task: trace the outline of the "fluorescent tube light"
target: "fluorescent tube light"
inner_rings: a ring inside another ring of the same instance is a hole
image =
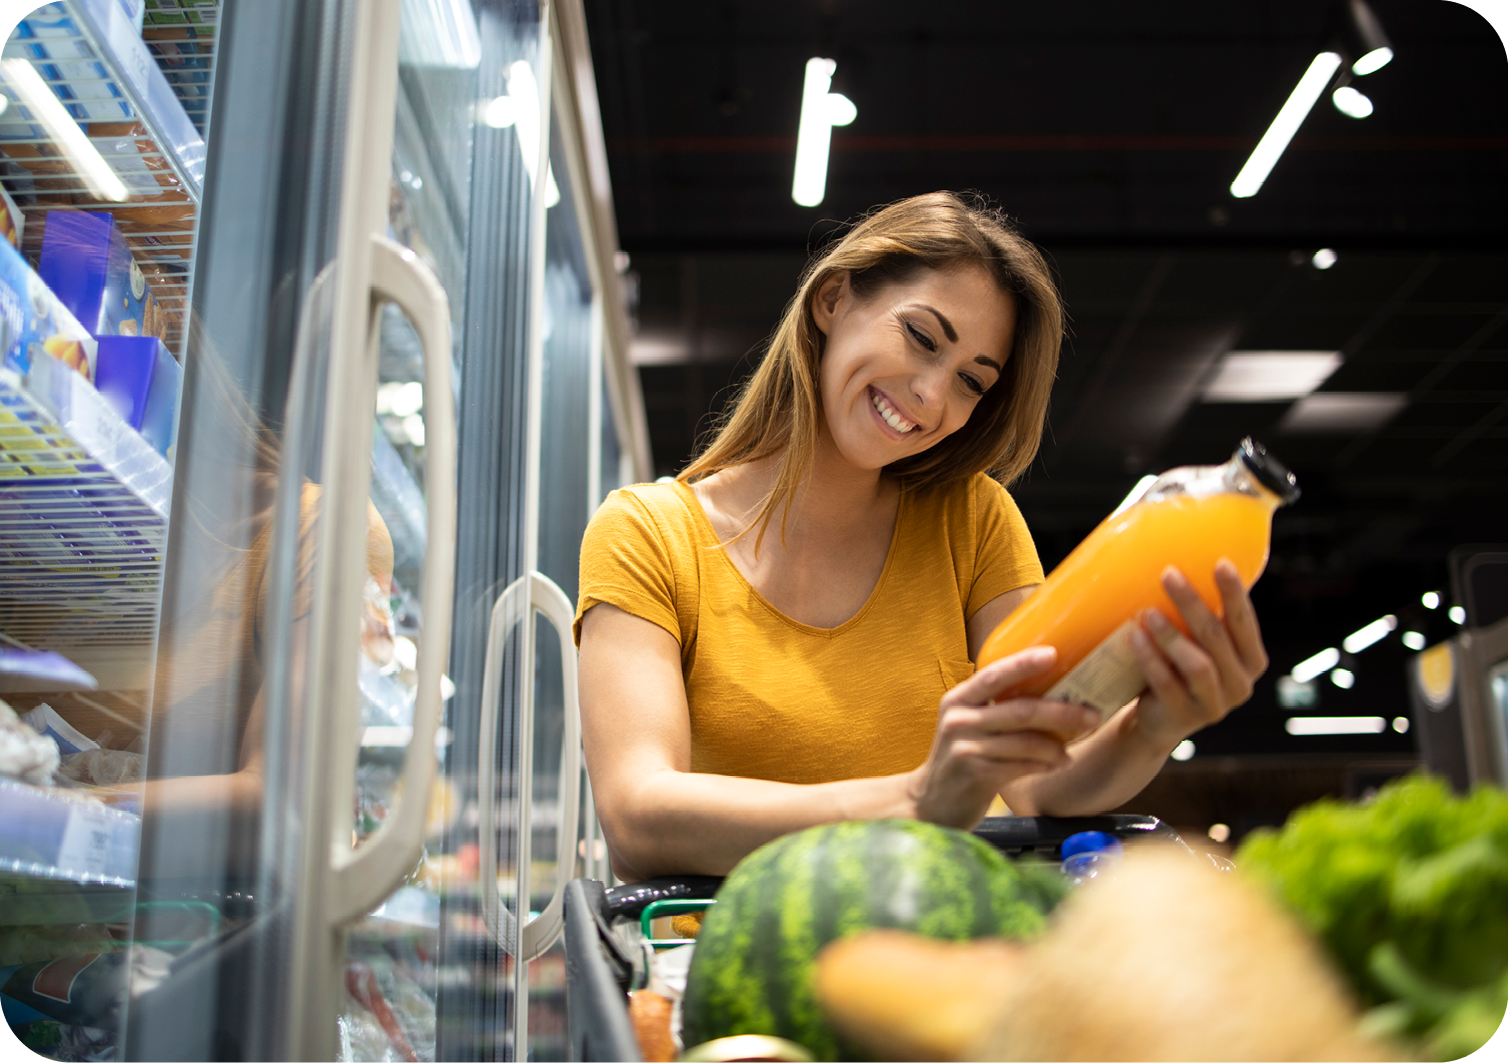
[[[1347,669],[1337,667],[1331,671],[1330,676],[1332,683],[1337,687],[1341,689],[1351,689],[1355,683],[1355,677],[1354,673]]]
[[[540,102],[536,79],[528,62],[520,60],[510,65],[507,74],[508,95],[514,100],[513,126],[531,187],[535,185],[540,149]],[[552,168],[547,166],[546,175],[545,204],[548,209],[560,202],[560,192],[552,173]]]
[[[1203,400],[1209,402],[1253,402],[1286,401],[1309,395],[1342,364],[1341,354],[1331,351],[1232,351],[1221,359],[1212,378],[1204,387]]]
[[[1139,501],[1156,481],[1158,476],[1149,474],[1140,478],[1127,495],[1112,512],[1107,519],[1111,518],[1128,509]]]
[[[1349,117],[1360,119],[1371,115],[1374,110],[1374,105],[1368,97],[1352,86],[1343,86],[1332,92],[1332,101],[1337,110]]]
[[[1357,630],[1343,640],[1342,647],[1347,653],[1355,654],[1383,639],[1397,627],[1397,618],[1390,614],[1376,620]]]
[[[1400,716],[1393,719],[1392,726],[1394,731],[1400,733],[1405,733],[1409,730],[1410,724],[1409,718]]]
[[[815,207],[824,199],[832,127],[850,124],[857,116],[856,106],[844,96],[829,91],[832,76],[836,68],[835,61],[823,58],[812,58],[806,63],[791,197],[798,205]]]
[[[1248,198],[1256,193],[1341,64],[1342,58],[1337,52],[1325,51],[1315,57],[1230,187],[1231,194],[1237,198]]]
[[[1415,631],[1407,631],[1401,636],[1401,640],[1405,647],[1414,651],[1419,651],[1424,649],[1427,643],[1426,638],[1423,633]]]
[[[1362,76],[1372,73],[1384,66],[1393,59],[1394,53],[1390,47],[1384,46],[1372,50],[1354,62],[1352,66],[1353,73]]]
[[[1308,717],[1290,717],[1284,725],[1288,734],[1299,736],[1357,734],[1380,734],[1387,728],[1387,721],[1382,717],[1374,716],[1323,717],[1312,716]]]
[[[1338,649],[1331,647],[1321,651],[1313,656],[1297,664],[1290,672],[1291,677],[1297,682],[1304,683],[1314,679],[1323,673],[1335,667],[1340,662],[1340,653]]]
[[[90,141],[79,124],[68,112],[53,91],[41,78],[27,59],[16,58],[0,61],[6,82],[15,90],[36,121],[41,124],[75,165],[84,182],[97,198],[117,202],[128,200],[128,191],[118,175]]]

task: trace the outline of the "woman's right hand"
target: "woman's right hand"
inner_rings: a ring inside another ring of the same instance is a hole
[[[933,745],[926,761],[906,778],[917,819],[968,830],[979,824],[994,797],[1011,782],[1024,776],[1052,771],[1069,763],[1065,745],[1095,728],[1101,722],[1099,712],[1078,705],[1029,697],[1012,698],[992,704],[991,698],[1050,668],[1056,659],[1056,650],[1046,646],[1030,648],[994,662],[951,690],[942,697]]]

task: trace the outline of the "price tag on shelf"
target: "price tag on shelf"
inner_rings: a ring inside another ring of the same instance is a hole
[[[57,866],[63,871],[94,876],[104,875],[111,849],[112,818],[101,810],[80,806],[71,810],[57,857]]]

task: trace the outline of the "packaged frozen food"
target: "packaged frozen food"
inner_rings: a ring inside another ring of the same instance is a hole
[[[150,296],[145,277],[130,252],[112,214],[105,212],[57,210],[47,211],[38,274],[58,298],[94,336],[144,336]]]
[[[94,786],[113,787],[138,783],[144,779],[144,758],[143,754],[120,750],[97,748],[69,755],[63,758],[58,774],[62,777]]]
[[[50,739],[55,743],[60,755],[75,754],[84,751],[98,749],[98,744],[75,729],[48,704],[42,702],[21,718],[37,733]]]
[[[1026,695],[1080,703],[1098,709],[1104,719],[1144,691],[1146,683],[1130,645],[1141,611],[1154,607],[1187,634],[1182,616],[1161,585],[1161,575],[1170,565],[1180,569],[1207,605],[1219,616],[1224,610],[1213,572],[1219,558],[1233,561],[1244,586],[1252,587],[1266,566],[1274,510],[1297,499],[1299,492],[1294,475],[1248,436],[1225,465],[1176,468],[1162,474],[1135,503],[1108,516],[1048,577],[1041,587],[990,634],[979,653],[978,668],[1034,645],[1054,646],[1058,656],[1052,668],[1018,685],[1003,696]]]
[[[0,775],[7,775],[37,784],[47,783],[58,766],[60,758],[59,748],[55,742],[39,733],[20,718],[6,702],[0,699]]]
[[[92,383],[94,379],[96,358],[96,341],[68,308],[53,293],[15,248],[0,239],[0,359],[6,367],[23,374],[29,373],[34,359],[47,354],[76,370]]]
[[[177,362],[156,336],[99,336],[95,385],[104,399],[160,453],[165,455],[174,442],[181,372]]]
[[[0,186],[0,235],[16,249],[20,248],[25,222],[24,215],[10,195],[4,188]]]

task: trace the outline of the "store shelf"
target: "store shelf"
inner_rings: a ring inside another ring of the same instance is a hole
[[[81,376],[51,358],[37,358],[28,377],[0,369],[0,569],[6,574],[0,593],[0,629],[12,640],[40,648],[57,649],[91,672],[90,653],[109,656],[114,669],[137,648],[149,656],[154,633],[172,479],[171,465],[127,425]]]
[[[35,263],[40,253],[46,213],[59,209],[107,210],[114,216],[166,319],[165,344],[181,356],[191,280],[194,223],[206,159],[203,132],[209,88],[209,65],[214,55],[194,33],[213,36],[213,5],[208,25],[174,27],[149,25],[143,30],[154,37],[149,45],[117,0],[69,0],[41,7],[24,18],[4,47],[5,59],[25,58],[50,87],[127,188],[126,202],[100,200],[83,179],[77,166],[37,121],[13,86],[4,85],[8,104],[0,115],[0,177],[27,217],[22,252]],[[185,108],[186,102],[200,116],[197,125]]]
[[[16,780],[0,778],[0,872],[36,879],[47,879],[120,888],[134,887],[140,817],[97,804],[74,800]],[[0,906],[7,914],[23,894],[11,894]],[[48,904],[48,894],[40,894],[39,904]],[[0,922],[10,922],[8,913]]]

